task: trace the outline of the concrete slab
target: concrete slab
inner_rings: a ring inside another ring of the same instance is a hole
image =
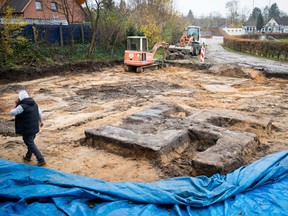
[[[160,167],[169,166],[172,160],[180,157],[186,151],[193,151],[191,158],[187,159],[191,161],[191,165],[197,175],[211,175],[215,173],[219,173],[224,174],[232,171],[243,165],[248,157],[255,151],[260,144],[257,136],[253,133],[249,133],[239,130],[236,131],[228,128],[238,124],[244,125],[251,128],[264,131],[271,132],[272,122],[270,119],[258,119],[226,110],[189,110],[180,106],[169,104],[160,104],[160,105],[135,113],[123,120],[123,124],[116,126],[106,125],[95,128],[86,129],[85,134],[86,138],[84,144],[107,150],[113,153],[127,157],[140,158],[145,158]],[[172,164],[175,166],[182,164]]]
[[[212,85],[202,85],[203,88],[211,92],[238,92],[238,90],[237,89],[232,87],[228,85],[214,84]]]
[[[252,155],[255,150],[259,147],[260,143],[259,139],[255,134],[235,131],[231,131],[224,128],[216,127],[211,125],[207,126],[199,125],[194,125],[189,128],[189,135],[192,142],[196,145],[196,149],[198,150],[192,160],[192,164],[195,169],[198,175],[203,175],[210,176],[216,173],[226,174],[240,167],[244,164],[246,158]]]
[[[155,162],[165,163],[170,159],[166,156],[171,152],[175,150],[180,146],[187,145],[189,141],[187,130],[166,130],[159,132],[156,134],[137,134],[132,131],[124,129],[118,127],[108,126],[102,126],[95,129],[89,129],[85,130],[86,141],[89,145],[107,150],[113,153],[127,157],[146,158]]]

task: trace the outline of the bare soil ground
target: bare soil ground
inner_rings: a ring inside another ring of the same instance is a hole
[[[155,71],[146,71],[140,74],[124,72],[122,65],[104,68],[103,70],[86,73],[72,74],[35,79],[30,81],[14,82],[0,85],[0,119],[6,126],[10,124],[13,128],[13,118],[9,116],[9,112],[14,105],[18,90],[25,88],[41,107],[45,118],[45,125],[35,139],[36,143],[46,158],[48,168],[109,181],[127,181],[148,182],[174,176],[173,171],[168,172],[158,169],[146,160],[134,158],[127,158],[98,149],[81,145],[81,140],[85,137],[84,130],[102,125],[120,125],[124,118],[136,112],[162,103],[175,104],[194,109],[224,109],[236,111],[245,115],[260,118],[271,118],[273,122],[273,129],[271,134],[258,131],[254,131],[259,136],[263,149],[255,153],[248,163],[254,161],[267,154],[288,149],[288,126],[287,122],[288,110],[288,80],[276,78],[266,79],[259,71],[249,68],[242,69],[246,75],[235,76],[235,67],[223,66],[213,70],[171,66]],[[20,136],[15,136],[8,128],[5,132],[4,125],[0,137],[0,158],[22,163],[22,156],[27,150]],[[233,125],[234,130],[246,131],[246,129],[242,124]],[[36,164],[37,160],[33,158],[32,165]]]

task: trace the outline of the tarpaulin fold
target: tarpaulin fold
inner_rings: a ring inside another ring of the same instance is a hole
[[[0,215],[101,215],[154,215],[226,215],[288,215],[288,151],[282,151],[265,157],[249,165],[240,168],[226,175],[216,174],[210,177],[201,176],[191,177],[186,176],[161,180],[149,183],[125,182],[108,182],[97,179],[65,173],[45,168],[22,164],[0,159]]]

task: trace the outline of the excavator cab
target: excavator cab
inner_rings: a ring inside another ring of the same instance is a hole
[[[187,29],[187,34],[191,37],[193,36],[194,37],[194,41],[198,42],[200,39],[200,27],[196,26],[188,26]]]
[[[148,51],[148,41],[147,37],[141,36],[131,36],[127,37],[127,50],[144,51]]]

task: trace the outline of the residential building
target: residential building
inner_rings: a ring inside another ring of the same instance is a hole
[[[256,26],[244,26],[245,33],[253,33],[257,32],[257,30]]]
[[[67,19],[67,15],[63,12],[65,8],[64,5],[68,5],[69,9],[73,14],[69,14],[69,21],[75,23],[81,23],[85,22],[86,13],[78,2],[77,0],[0,0],[0,11],[2,18],[0,22],[4,23],[3,14],[4,10],[7,5],[14,9],[13,13],[16,18],[22,15],[24,23],[31,24],[60,24],[60,23],[64,24],[68,23]]]
[[[288,33],[288,16],[284,16],[284,17],[277,18],[273,18],[262,28],[262,32],[280,33]]]

